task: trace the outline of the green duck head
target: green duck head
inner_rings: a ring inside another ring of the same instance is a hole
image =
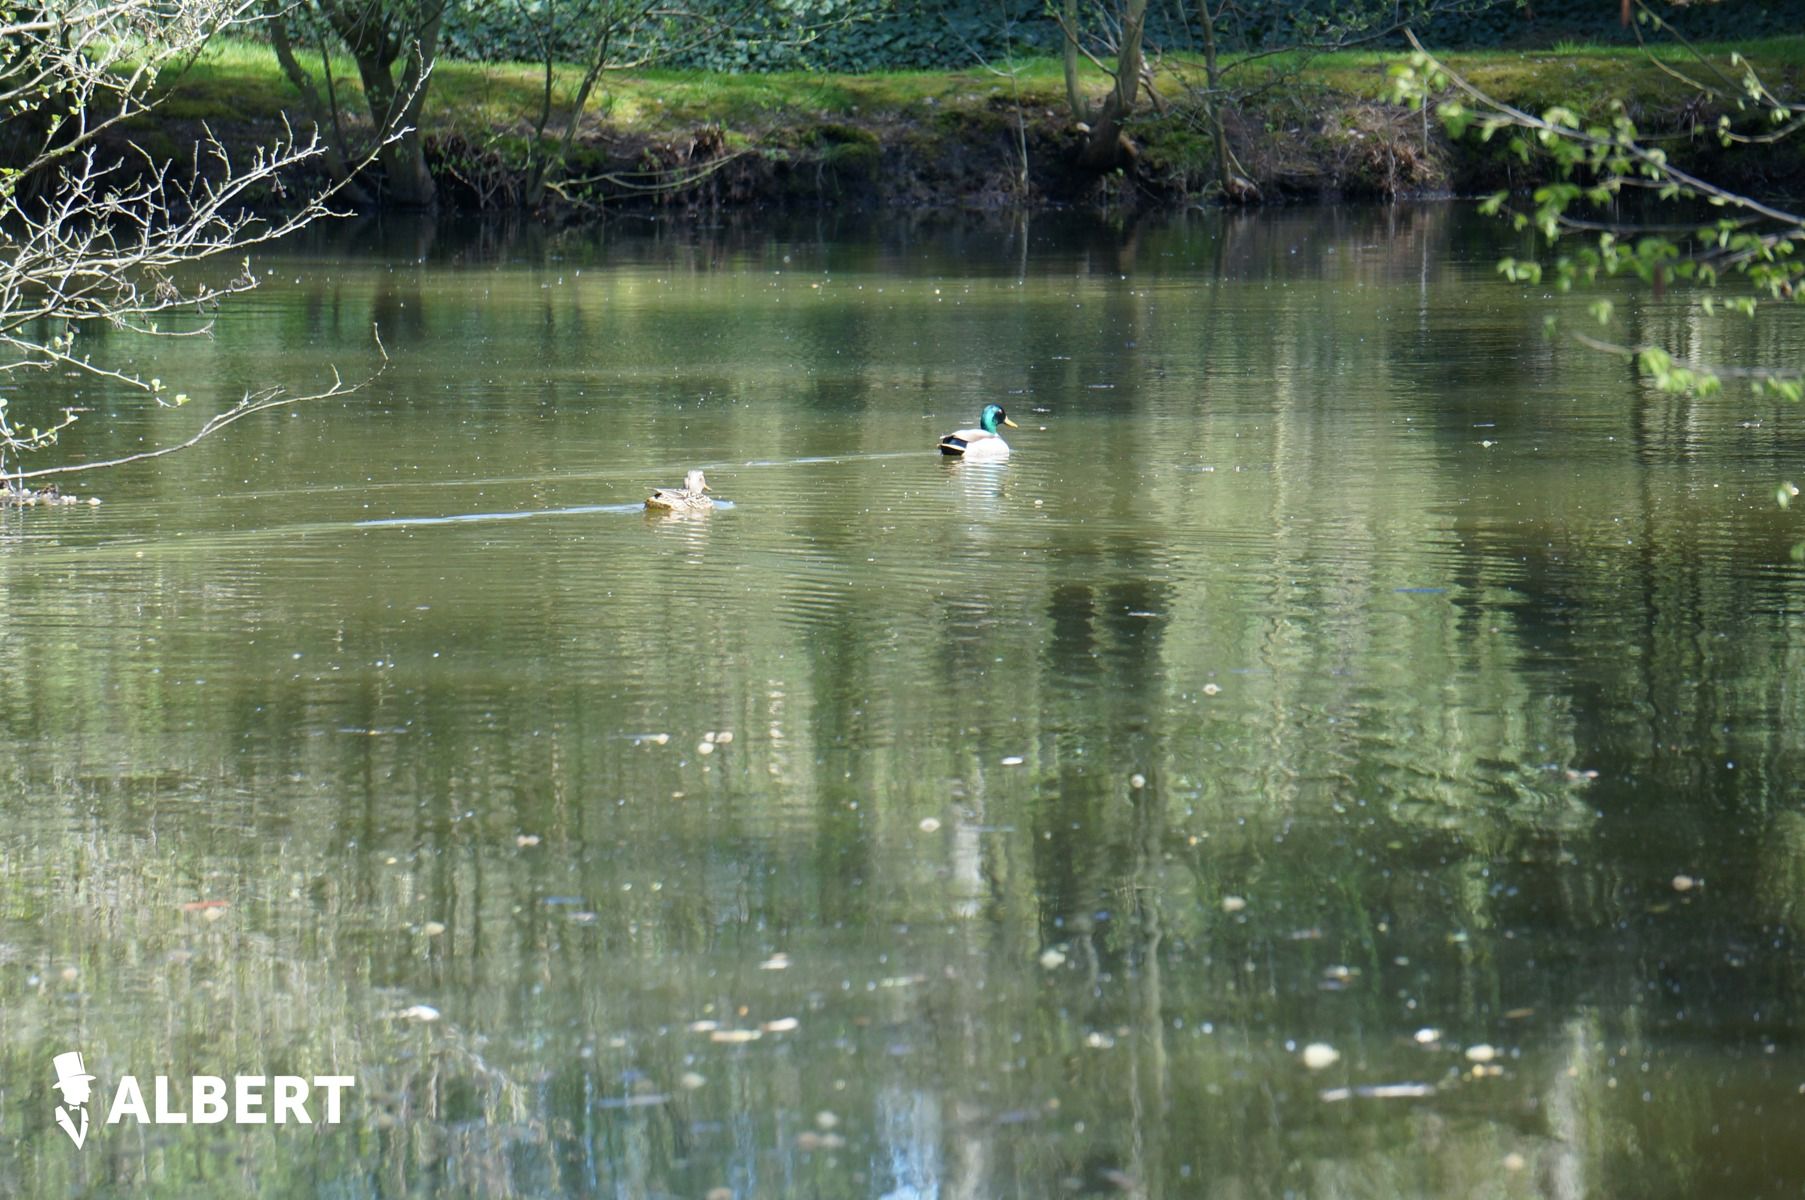
[[[992,434],[997,434],[997,426],[999,422],[1011,428],[1019,428],[1016,423],[1008,419],[1005,410],[1000,404],[990,403],[985,406],[981,413],[980,427],[985,431]]]

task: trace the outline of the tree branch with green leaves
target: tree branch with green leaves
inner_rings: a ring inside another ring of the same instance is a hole
[[[1542,169],[1547,180],[1524,196],[1501,191],[1486,198],[1481,208],[1537,235],[1536,253],[1502,259],[1497,269],[1510,280],[1568,291],[1617,277],[1638,278],[1660,299],[1676,286],[1726,291],[1698,296],[1699,310],[1708,318],[1727,313],[1753,320],[1770,304],[1799,300],[1805,217],[1775,198],[1747,194],[1674,163],[1666,145],[1676,137],[1712,137],[1724,148],[1761,146],[1800,126],[1805,109],[1774,91],[1745,57],[1735,53],[1719,64],[1682,39],[1674,43],[1698,74],[1662,63],[1664,73],[1722,107],[1709,122],[1695,108],[1681,130],[1646,132],[1623,100],[1612,100],[1600,114],[1563,104],[1533,113],[1496,99],[1431,53],[1411,33],[1411,59],[1392,68],[1394,100],[1410,104],[1433,103],[1450,136],[1503,141],[1518,162]],[[1796,401],[1805,395],[1805,370],[1792,363],[1705,363],[1657,344],[1580,333],[1580,344],[1626,357],[1657,389],[1711,395],[1733,380],[1754,392]],[[1673,34],[1672,25],[1644,4],[1634,5],[1639,30]],[[1600,327],[1611,328],[1617,311],[1611,300],[1597,300],[1587,310]],[[1650,218],[1625,216],[1625,200]],[[1655,48],[1643,43],[1650,60],[1660,62]]]

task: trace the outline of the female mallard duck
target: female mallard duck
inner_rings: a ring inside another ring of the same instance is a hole
[[[1000,461],[1010,456],[1010,447],[997,431],[998,422],[1011,428],[1020,428],[1008,418],[1002,405],[990,403],[981,411],[980,428],[959,430],[941,437],[937,446],[944,455],[961,457],[969,461]]]
[[[708,488],[703,470],[695,469],[687,473],[684,486],[680,489],[659,488],[644,502],[647,509],[674,512],[694,512],[712,509],[715,501],[707,495]]]

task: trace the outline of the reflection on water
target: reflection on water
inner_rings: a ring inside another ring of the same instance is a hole
[[[1796,1190],[1805,1170],[1791,1127],[1805,1089],[1799,925],[1802,572],[1772,486],[1801,470],[1790,412],[1645,393],[1619,364],[1541,338],[1545,302],[1495,279],[1501,234],[1454,207],[1193,217],[1167,226],[590,231],[341,227],[269,261],[270,281],[203,343],[106,345],[201,398],[368,364],[372,322],[396,361],[356,397],[251,424],[155,467],[106,476],[102,508],[0,514],[0,1091],[0,1179],[20,1194],[816,1196],[1751,1195]],[[50,1122],[53,1054],[74,1046],[97,1076],[354,1072],[351,1124],[335,1130],[172,1126],[100,1129],[78,1155]],[[1796,326],[1706,322],[1680,298],[1623,300],[1636,335],[1771,360],[1798,353]],[[105,413],[69,450],[98,458],[169,438],[187,418],[86,394]],[[1001,397],[1021,424],[1008,465],[943,463],[933,440]],[[732,506],[691,521],[638,516],[645,491],[699,465]]]

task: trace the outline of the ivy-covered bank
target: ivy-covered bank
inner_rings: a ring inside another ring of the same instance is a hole
[[[1017,55],[1058,55],[1064,42],[1055,4],[1040,0],[777,0],[748,5],[747,0],[687,0],[664,8],[684,14],[685,24],[710,30],[705,38],[672,37],[669,25],[618,21],[624,6],[616,0],[465,0],[443,6],[442,44],[448,56],[468,61],[532,61],[546,50],[567,61],[581,61],[593,47],[597,20],[616,20],[616,56],[630,58],[653,54],[666,66],[715,72],[956,70]],[[1430,43],[1453,50],[1546,48],[1558,44],[1629,45],[1636,32],[1622,23],[1620,5],[1603,0],[1237,0],[1231,5],[1215,4],[1215,37],[1226,52],[1262,51],[1297,42],[1300,31],[1359,33],[1408,22]],[[1805,27],[1805,0],[1763,0],[1761,4],[1657,0],[1657,10],[1674,20],[1692,40],[1750,39],[1785,35]],[[1143,15],[1147,44],[1158,54],[1202,54],[1205,45],[1195,2],[1150,4]],[[1075,9],[1080,33],[1099,33],[1092,47],[1113,44],[1120,31],[1108,29],[1111,4],[1084,3]]]
[[[1020,59],[954,71],[741,74],[671,69],[609,75],[574,122],[557,180],[532,197],[532,168],[543,148],[544,67],[532,64],[440,60],[419,121],[440,207],[466,211],[537,210],[572,214],[602,208],[1079,206],[1123,209],[1203,203],[1475,192],[1536,182],[1503,139],[1451,141],[1431,115],[1389,101],[1388,72],[1400,53],[1344,52],[1307,59],[1264,59],[1210,121],[1199,62],[1167,55],[1154,73],[1156,104],[1127,120],[1120,162],[1104,171],[1083,164],[1087,127],[1071,112],[1060,63],[1050,58]],[[1644,130],[1669,130],[1672,158],[1736,186],[1783,192],[1805,186],[1805,163],[1786,141],[1757,153],[1723,150],[1711,131],[1723,105],[1689,89],[1634,47],[1561,46],[1553,49],[1467,51],[1448,58],[1465,76],[1500,98],[1537,113],[1554,104],[1601,113],[1620,100]],[[165,103],[118,134],[158,157],[180,162],[204,128],[245,147],[290,123],[305,128],[308,114],[266,45],[240,42],[217,47],[171,83]],[[1772,85],[1795,90],[1805,70],[1805,37],[1740,43]],[[559,121],[569,112],[577,71],[554,70],[550,110]],[[1235,189],[1225,189],[1216,129],[1231,148]],[[354,90],[355,72],[341,62],[336,71],[340,93]],[[1093,96],[1107,88],[1107,78],[1094,70],[1080,81]],[[1706,47],[1727,66],[1731,46]]]

